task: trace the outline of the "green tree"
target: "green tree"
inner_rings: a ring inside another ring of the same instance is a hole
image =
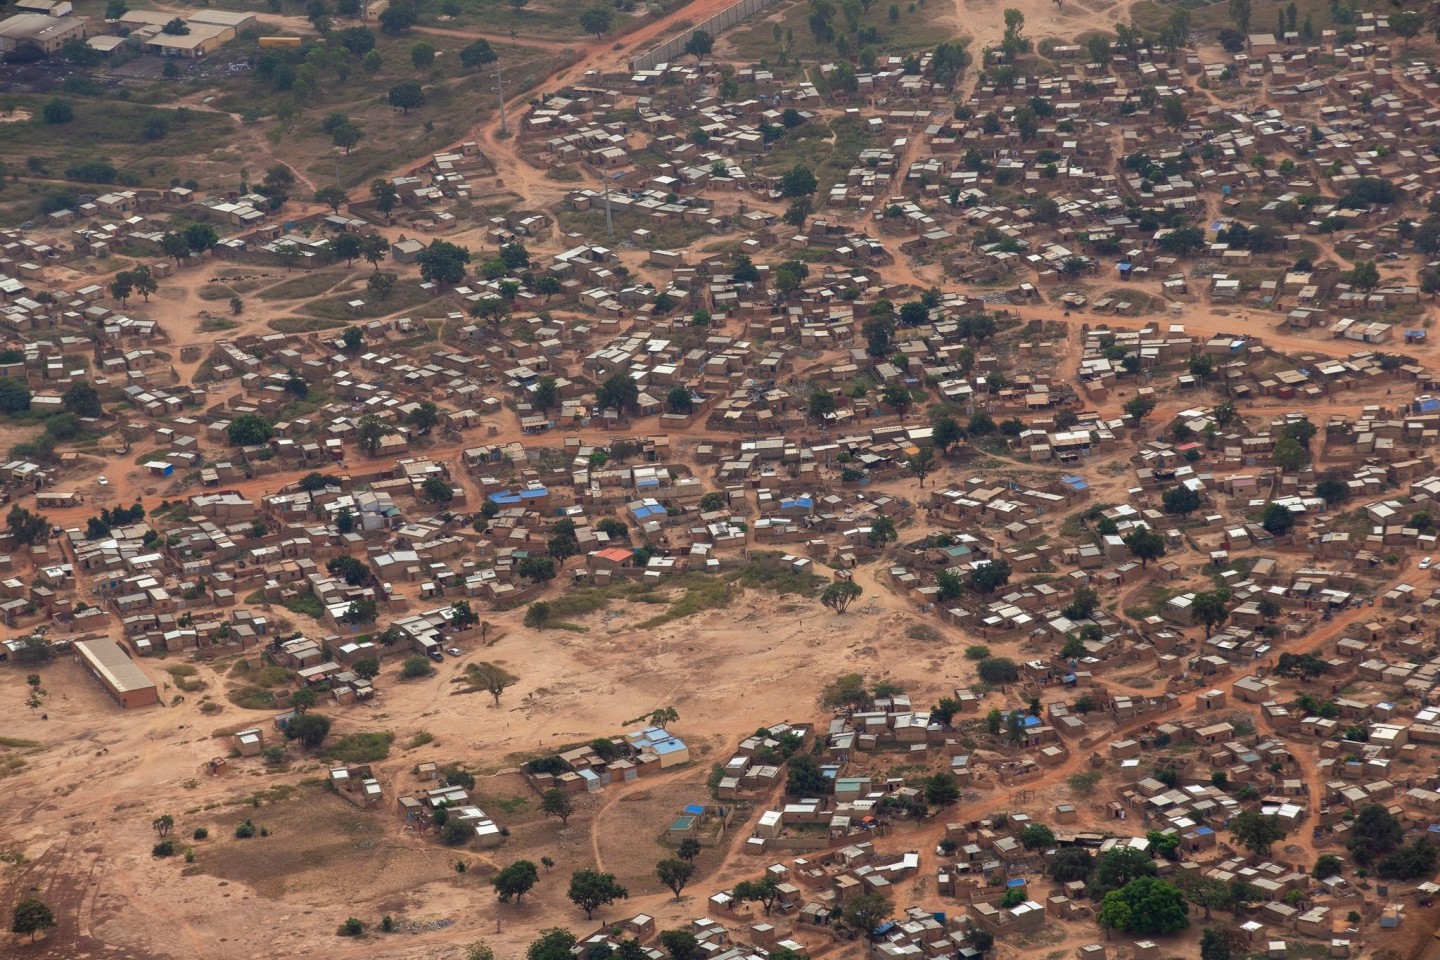
[[[15,414],[30,410],[32,395],[23,380],[12,377],[0,378],[0,413],[7,414]]]
[[[1278,817],[1265,815],[1255,810],[1247,810],[1231,818],[1229,826],[1232,837],[1239,843],[1259,856],[1269,856],[1272,844],[1285,838],[1286,832]]]
[[[1353,822],[1345,845],[1360,866],[1369,866],[1374,860],[1384,856],[1401,845],[1405,833],[1401,824],[1385,807],[1378,804],[1369,804],[1360,808]]]
[[[1045,850],[1054,846],[1056,841],[1053,831],[1043,824],[1032,823],[1021,832],[1020,839],[1023,846],[1030,850]]]
[[[1009,583],[1011,570],[1007,561],[998,557],[993,557],[988,562],[972,568],[967,579],[967,585],[978,593],[989,595]]]
[[[1172,95],[1164,98],[1161,102],[1161,111],[1162,117],[1167,125],[1177,129],[1184,126],[1188,118],[1188,113],[1183,102],[1180,97]]]
[[[440,423],[439,408],[429,400],[420,402],[406,414],[406,421],[408,425],[414,428],[422,435],[428,434]]]
[[[852,580],[837,580],[826,586],[820,596],[820,601],[823,605],[832,609],[838,614],[844,614],[853,601],[860,597],[863,591],[861,586]]]
[[[798,163],[782,175],[780,187],[782,195],[791,198],[812,195],[818,190],[818,180],[808,166]]]
[[[381,28],[384,32],[396,35],[407,31],[418,22],[418,13],[413,3],[390,3],[381,13],[378,19]]]
[[[1223,881],[1201,875],[1198,871],[1186,871],[1177,876],[1177,886],[1187,901],[1203,909],[1206,922],[1210,919],[1212,909],[1222,909],[1231,905],[1232,901],[1230,889]]]
[[[1289,438],[1285,438],[1277,442],[1272,452],[1272,460],[1286,472],[1295,472],[1301,469],[1310,462],[1310,455],[1308,450],[1296,440]]]
[[[1273,535],[1279,536],[1289,533],[1295,526],[1295,515],[1288,506],[1273,502],[1266,505],[1262,521],[1263,528]]]
[[[559,818],[564,826],[568,826],[568,818],[574,811],[572,802],[567,794],[557,789],[548,789],[542,796],[541,809],[545,816]]]
[[[334,145],[343,149],[346,155],[365,138],[364,131],[356,125],[348,122],[338,126],[331,131],[332,141]]]
[[[1103,928],[1122,930],[1133,934],[1160,935],[1174,933],[1188,927],[1188,906],[1178,890],[1173,885],[1151,876],[1142,876],[1131,881],[1123,887],[1109,892],[1105,895],[1098,921]]]
[[[200,254],[214,246],[219,242],[219,234],[211,224],[197,222],[186,225],[183,232],[183,236],[190,251]]]
[[[1382,281],[1377,267],[1374,261],[1364,261],[1356,264],[1346,276],[1348,282],[1362,292],[1368,293],[1376,288]]]
[[[936,572],[935,577],[937,589],[936,599],[943,603],[952,603],[957,601],[962,597],[964,589],[964,580],[958,572],[948,569],[941,569]]]
[[[269,421],[257,415],[245,414],[231,421],[227,428],[227,438],[231,444],[239,446],[256,446],[266,443],[273,435],[273,427]]]
[[[586,33],[593,33],[598,39],[611,29],[613,18],[612,12],[607,7],[595,6],[582,11],[579,16],[579,24]]]
[[[57,926],[52,910],[45,902],[33,897],[26,897],[18,901],[13,908],[12,921],[12,933],[22,936],[28,934],[33,943],[37,932]]]
[[[1390,31],[1402,39],[1402,46],[1408,47],[1408,42],[1419,34],[1424,22],[1424,14],[1418,11],[1410,10],[1390,11],[1387,16]]]
[[[507,904],[513,898],[517,904],[523,900],[523,896],[531,890],[539,880],[539,874],[536,865],[531,861],[522,859],[513,862],[496,873],[491,879],[491,884],[495,890],[499,901]]]
[[[516,683],[519,678],[498,665],[490,662],[480,664],[470,664],[466,673],[467,678],[473,685],[490,693],[497,708],[504,690]]]
[[[98,392],[92,385],[84,381],[77,381],[62,395],[62,405],[64,409],[78,417],[87,418],[100,417],[103,412]]]
[[[408,110],[422,107],[426,100],[423,90],[418,83],[411,81],[402,81],[391,86],[388,93],[388,101],[392,107],[401,108],[403,114],[408,114]],[[442,241],[433,241],[437,243]]]
[[[638,408],[639,389],[635,381],[624,373],[616,373],[606,379],[596,391],[597,404],[603,409],[615,409],[625,413],[635,412]]]
[[[1147,395],[1138,394],[1125,402],[1122,407],[1123,411],[1135,420],[1137,427],[1155,408],[1155,400]]]
[[[338,214],[338,209],[348,201],[348,196],[343,190],[335,186],[329,186],[318,189],[314,196],[314,202],[330,206],[334,212]],[[357,254],[358,252],[358,240],[357,242]]]
[[[471,253],[467,248],[442,240],[434,240],[417,257],[423,280],[442,286],[452,286],[464,280],[466,265],[471,262]]]
[[[924,779],[922,786],[927,803],[940,807],[948,807],[960,799],[960,790],[954,776],[947,772],[934,774]]]
[[[600,907],[608,905],[620,899],[628,899],[628,892],[625,887],[618,883],[614,875],[599,871],[586,869],[573,872],[567,895],[570,900],[585,911],[587,920],[593,919],[594,911]]]
[[[1156,864],[1145,851],[1127,847],[1110,849],[1097,859],[1094,880],[1090,883],[1091,896],[1102,898],[1111,891],[1121,888],[1138,878],[1155,876],[1157,872]]]
[[[684,52],[695,57],[697,61],[702,59],[712,51],[714,46],[714,39],[712,35],[702,30],[696,30],[688,39],[684,47]]]
[[[766,916],[769,916],[770,912],[780,893],[778,882],[771,876],[767,875],[756,881],[742,881],[736,884],[732,890],[732,896],[737,900],[743,902],[759,902]]]
[[[1177,486],[1165,492],[1162,498],[1162,504],[1166,514],[1177,515],[1185,517],[1200,507],[1200,496],[1196,491],[1186,486]]]
[[[31,512],[15,504],[7,514],[6,529],[17,544],[31,546],[46,543],[50,530],[50,522],[45,516]]]
[[[829,783],[816,760],[808,754],[798,754],[791,757],[787,764],[786,793],[798,797],[816,797],[823,796],[829,788]]]
[[[284,731],[287,738],[298,741],[304,748],[312,750],[318,748],[328,736],[331,726],[330,718],[310,711],[290,718],[285,724]]]
[[[478,39],[460,50],[458,55],[462,66],[470,70],[477,70],[486,65],[497,61],[498,57],[487,40]]]
[[[182,235],[167,231],[161,238],[161,250],[167,256],[176,260],[177,266],[185,259],[191,255],[191,248]]]
[[[375,203],[377,210],[388,217],[398,201],[398,191],[390,181],[377,178],[371,182],[370,191]],[[378,235],[368,235],[377,237],[386,249],[388,247],[383,238]],[[374,263],[378,263],[383,256],[370,261]]]
[[[932,448],[928,446],[923,446],[918,449],[917,453],[906,460],[906,465],[909,470],[919,481],[919,487],[923,488],[924,480],[934,468],[934,454]]]
[[[1054,882],[1062,884],[1071,882],[1088,880],[1095,867],[1095,858],[1083,847],[1061,847],[1050,861],[1047,868],[1047,873]]]
[[[1200,960],[1231,960],[1232,955],[1228,939],[1222,934],[1210,928],[1203,931],[1200,943]]]
[[[560,928],[551,928],[542,931],[540,936],[527,947],[526,960],[575,960],[572,950],[578,939],[568,930]]]
[[[678,902],[682,891],[694,874],[695,866],[692,862],[680,859],[667,858],[658,862],[656,866],[656,874],[662,883],[672,891]]]
[[[345,232],[337,235],[330,242],[330,252],[335,259],[343,259],[349,265],[361,255],[361,241],[359,236],[350,232]]]
[[[842,916],[849,925],[862,932],[868,938],[873,937],[875,930],[894,913],[894,905],[891,900],[876,893],[867,893],[847,898],[842,907]]]
[[[1193,597],[1191,607],[1193,617],[1205,627],[1207,639],[1216,627],[1223,624],[1229,614],[1227,607],[1228,594],[1222,591],[1196,593]]]
[[[682,385],[676,385],[667,393],[666,407],[673,413],[680,414],[686,414],[692,411],[694,403],[693,396],[689,387]]]

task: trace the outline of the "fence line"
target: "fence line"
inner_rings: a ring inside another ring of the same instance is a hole
[[[742,0],[647,52],[630,60],[630,72],[652,69],[659,63],[671,62],[683,55],[686,43],[695,32],[702,31],[714,36],[761,10],[774,4],[778,0]]]

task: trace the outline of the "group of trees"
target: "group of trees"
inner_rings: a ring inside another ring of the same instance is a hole
[[[111,295],[125,305],[131,295],[139,293],[147,303],[150,295],[158,290],[158,284],[147,266],[140,266],[133,269],[117,272],[108,285]],[[188,244],[186,250],[187,254],[189,250]]]
[[[128,508],[119,506],[112,509],[102,509],[98,517],[92,517],[87,519],[86,539],[99,539],[109,536],[112,528],[138,522],[146,516],[146,510],[138,501]]]

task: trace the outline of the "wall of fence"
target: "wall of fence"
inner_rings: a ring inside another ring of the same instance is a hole
[[[715,36],[761,10],[773,5],[778,0],[741,0],[736,4],[697,24],[648,52],[630,60],[630,72],[652,69],[659,63],[673,62],[684,55],[684,48],[691,35],[700,30]]]

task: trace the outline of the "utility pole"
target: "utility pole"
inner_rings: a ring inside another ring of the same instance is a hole
[[[496,73],[497,87],[499,99],[500,132],[502,136],[508,136],[508,130],[505,111],[505,98],[503,88],[503,68],[498,68]]]
[[[610,200],[610,179],[607,173],[605,176],[605,205],[607,236],[613,239],[613,225],[612,210]]]

